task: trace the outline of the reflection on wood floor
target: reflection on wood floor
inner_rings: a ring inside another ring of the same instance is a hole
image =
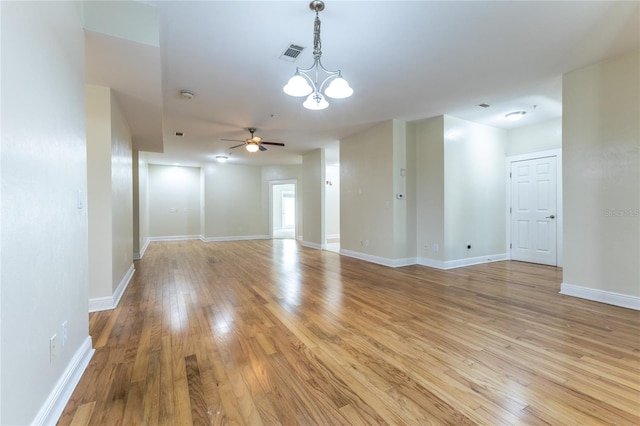
[[[90,314],[90,330],[96,352],[58,424],[133,425],[224,424],[259,425],[481,424],[488,425],[524,424],[581,425],[640,424],[640,312],[560,295],[561,269],[507,261],[443,271],[415,265],[394,269],[303,247],[293,239],[206,243],[199,241],[155,242],[150,245],[117,309]]]

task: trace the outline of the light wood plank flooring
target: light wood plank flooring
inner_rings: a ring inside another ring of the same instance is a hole
[[[561,269],[507,261],[443,271],[417,266],[393,269],[301,246],[293,240],[206,243],[199,241],[155,242],[150,245],[117,309],[90,314],[90,331],[96,352],[58,424],[133,425],[233,424],[238,425],[369,425],[373,424],[530,425],[640,425],[640,312],[560,295]]]

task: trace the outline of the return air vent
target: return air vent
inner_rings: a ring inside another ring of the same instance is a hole
[[[289,44],[285,50],[283,52],[280,57],[280,58],[289,62],[294,62],[302,52],[304,49],[304,47],[294,44]]]

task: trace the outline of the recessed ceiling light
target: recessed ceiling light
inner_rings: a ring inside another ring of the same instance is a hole
[[[225,163],[228,159],[228,157],[226,156],[219,155],[215,157],[218,162],[221,163]]]
[[[517,121],[523,118],[523,116],[527,113],[524,111],[515,111],[517,112],[512,112],[505,115],[505,118],[511,121]]]

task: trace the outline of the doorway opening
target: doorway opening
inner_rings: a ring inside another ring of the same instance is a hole
[[[272,238],[277,239],[296,239],[296,187],[295,183],[273,183],[271,186],[271,230]]]

